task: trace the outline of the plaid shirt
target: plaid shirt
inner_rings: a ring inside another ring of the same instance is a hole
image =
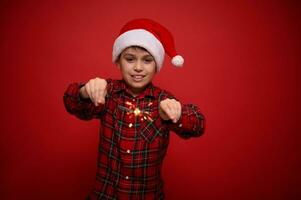
[[[157,87],[150,83],[145,91],[134,97],[129,93],[124,80],[114,80],[108,79],[106,100],[105,104],[96,107],[90,99],[82,99],[79,94],[79,88],[85,84],[74,83],[69,86],[64,95],[64,103],[67,111],[82,120],[89,120],[95,118],[100,119],[101,123],[97,173],[95,185],[88,198],[92,200],[101,199],[135,199],[139,200],[154,199],[164,199],[163,182],[161,175],[162,163],[167,151],[169,140],[169,131],[171,130],[183,138],[197,137],[203,134],[204,128],[204,118],[197,107],[190,104],[182,105],[182,113],[178,122],[174,123],[161,119],[158,112],[159,102],[167,98],[174,98],[170,93]]]

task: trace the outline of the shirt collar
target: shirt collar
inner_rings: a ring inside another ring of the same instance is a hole
[[[130,95],[129,91],[128,90],[127,86],[124,80],[123,79],[118,81],[117,80],[116,84],[114,84],[112,92],[114,93],[118,93],[123,91],[124,92],[128,93]],[[137,98],[141,98],[148,97],[154,98],[154,86],[151,81],[147,86],[144,91],[139,94],[138,94]]]

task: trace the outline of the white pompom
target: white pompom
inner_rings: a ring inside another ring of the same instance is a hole
[[[183,66],[184,62],[184,58],[182,56],[178,55],[177,55],[173,57],[171,61],[174,66],[179,67]]]

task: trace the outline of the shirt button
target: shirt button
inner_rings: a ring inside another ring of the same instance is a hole
[[[129,176],[126,176],[125,179],[128,180],[129,178]]]
[[[182,127],[182,123],[181,124],[180,122],[179,127]]]
[[[130,153],[131,151],[129,149],[125,152]]]
[[[131,122],[129,125],[130,129],[133,125]]]

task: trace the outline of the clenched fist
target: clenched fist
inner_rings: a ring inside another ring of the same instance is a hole
[[[80,95],[84,98],[90,98],[93,103],[97,106],[100,104],[104,104],[105,102],[105,97],[107,93],[107,83],[105,79],[102,79],[97,77],[88,81],[80,90]]]
[[[179,119],[181,115],[181,106],[180,102],[174,99],[166,99],[162,101],[161,100],[159,107],[159,113],[160,117],[164,120],[172,120],[173,123],[176,123]]]

